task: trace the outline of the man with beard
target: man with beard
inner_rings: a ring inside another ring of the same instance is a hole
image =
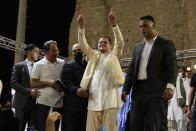
[[[28,121],[28,127],[31,128],[35,128],[36,124],[36,117],[35,108],[35,98],[39,97],[39,92],[36,88],[32,89],[31,90],[30,81],[30,77],[31,75],[34,62],[38,60],[39,52],[39,47],[33,44],[29,44],[26,49],[27,53],[27,59],[22,62],[15,64],[13,67],[11,79],[11,87],[16,91],[14,97],[13,102],[13,106],[15,109],[15,115],[17,119],[18,119],[20,123],[19,128],[20,131],[24,131],[25,127]]]
[[[39,61],[35,63],[35,64],[32,71],[31,80],[31,87],[34,88],[38,88],[41,94],[36,101],[36,110],[38,118],[37,127],[38,125],[38,131],[45,131],[46,124],[46,120],[50,109],[52,107],[54,111],[61,113],[63,104],[63,100],[62,91],[59,87],[56,82],[56,80],[61,78],[60,77],[61,72],[64,62],[65,61],[56,57],[59,55],[59,50],[57,44],[57,42],[52,40],[48,40],[50,41],[45,42],[43,48],[45,55],[45,57]],[[59,126],[60,120],[55,121],[55,129],[58,130]]]
[[[85,131],[86,129],[87,110],[88,96],[88,90],[84,88],[80,88],[80,83],[82,79],[84,71],[86,67],[86,62],[84,58],[84,54],[80,48],[80,44],[74,44],[72,48],[72,54],[74,55],[74,59],[64,64],[61,74],[61,80],[63,83],[66,89],[64,97],[63,109],[62,126],[62,131]]]

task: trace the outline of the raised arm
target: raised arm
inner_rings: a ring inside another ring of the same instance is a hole
[[[119,58],[122,54],[124,46],[124,41],[122,35],[118,26],[116,22],[116,16],[114,14],[113,9],[111,9],[109,14],[108,15],[109,20],[112,26],[115,40],[114,41],[114,46],[113,51],[115,55]]]
[[[92,49],[87,42],[85,35],[84,23],[84,19],[83,15],[80,14],[77,19],[78,27],[79,27],[78,32],[78,43],[79,43],[82,50],[86,53],[88,58],[92,55],[93,51]]]

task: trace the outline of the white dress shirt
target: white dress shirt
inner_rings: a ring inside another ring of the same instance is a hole
[[[93,75],[92,80],[90,84],[89,92],[88,109],[89,110],[97,111],[101,111],[105,109],[113,108],[117,108],[118,106],[118,97],[119,93],[118,88],[114,86],[109,73],[106,68],[107,64],[108,54],[104,53],[103,52],[100,56],[99,61],[96,67]]]
[[[140,61],[139,70],[138,76],[138,80],[146,80],[147,78],[147,65],[149,57],[151,51],[155,41],[158,35],[158,34],[150,41],[148,41],[145,39],[144,38],[145,44],[143,48]],[[174,89],[174,85],[170,83],[168,83],[167,86],[167,88]]]
[[[54,63],[49,62],[46,58],[45,56],[44,58],[34,64],[32,72],[31,78],[39,79],[41,81],[55,81],[60,78],[60,76],[63,64],[64,64],[64,60],[57,58],[57,61]],[[47,106],[59,108],[63,106],[63,103],[62,92],[59,92],[54,89],[51,87],[45,87],[41,88],[38,88],[41,94],[37,99],[36,103],[45,105]]]
[[[27,58],[26,60],[29,73],[29,75],[30,77],[32,72],[33,66],[34,63],[29,61]]]
[[[191,87],[190,86],[191,78],[184,78],[184,84],[185,90],[187,94],[186,95],[186,105],[188,105],[188,101],[189,97],[188,99],[190,93],[190,89]]]
[[[157,35],[150,41],[146,41],[148,40],[144,39],[145,43],[144,47],[142,51],[140,62],[139,68],[138,79],[139,80],[146,80],[147,78],[147,74],[146,70],[147,68],[147,64],[149,57],[152,47],[153,46],[155,41],[157,37]]]

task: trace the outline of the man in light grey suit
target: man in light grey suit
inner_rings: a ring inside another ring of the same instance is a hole
[[[34,88],[35,89],[31,89],[30,84],[30,77],[32,70],[32,69],[34,62],[38,60],[39,52],[39,47],[33,44],[29,44],[26,49],[27,53],[27,59],[22,62],[15,64],[13,67],[11,79],[11,87],[16,91],[14,97],[13,102],[13,106],[15,109],[15,114],[16,118],[20,121],[19,130],[20,131],[24,131],[25,127],[28,121],[28,127],[31,128],[35,128],[36,124],[35,105],[35,98],[37,98],[40,94],[38,90]]]

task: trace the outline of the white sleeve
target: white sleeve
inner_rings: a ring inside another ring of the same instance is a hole
[[[190,85],[189,87],[190,83],[189,80],[185,80],[184,82],[184,86],[186,94],[186,105],[188,105],[188,100],[190,89]]]

